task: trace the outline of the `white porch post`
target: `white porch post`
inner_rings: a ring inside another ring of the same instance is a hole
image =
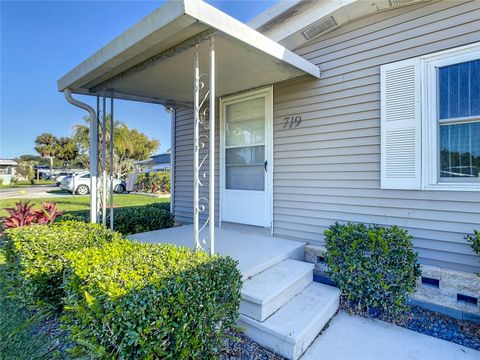
[[[199,149],[200,145],[199,132],[200,118],[199,120],[200,112],[199,106],[200,92],[200,81],[199,58],[199,45],[196,43],[194,51],[194,160],[193,158],[194,167],[193,205],[194,243],[195,249],[201,248],[199,240],[199,212],[200,208],[199,199],[199,178],[200,174],[199,163]]]
[[[101,175],[101,185],[102,207],[101,211],[102,223],[106,227],[106,214],[107,192],[107,117],[106,94],[106,89],[103,89],[102,96],[102,121],[101,125],[102,131],[101,161],[102,174]]]
[[[215,211],[214,205],[215,199],[215,47],[214,49],[215,39],[213,34],[210,39],[210,79],[209,83],[210,87],[209,104],[209,226],[210,248],[210,255],[213,256],[215,252],[214,253]]]
[[[110,210],[109,214],[110,220],[110,228],[113,232],[114,226],[114,218],[113,197],[114,189],[113,184],[114,172],[113,174],[114,160],[114,92],[115,91],[111,90],[110,109],[110,140],[109,142],[110,146],[109,157],[110,169],[109,173],[110,183],[109,190],[110,188]]]
[[[90,170],[90,223],[97,223],[97,213],[98,215],[97,206],[98,203],[97,198],[97,188],[98,154],[98,96],[97,99],[97,116],[90,116],[90,134],[89,132],[90,140],[89,156]]]
[[[194,55],[194,160],[194,171],[193,202],[194,212],[193,216],[194,232],[194,243],[195,249],[202,249],[207,243],[203,232],[208,224],[209,253],[212,257],[215,253],[214,241],[215,231],[215,150],[215,61],[214,36],[212,35],[209,41],[209,56],[210,60],[209,73],[209,89],[205,89],[205,84],[200,78],[205,74],[200,74],[199,59],[199,44],[195,44]],[[209,161],[208,172],[209,190],[208,198],[204,196],[200,197],[200,187],[204,186],[200,178],[206,178],[206,171],[201,169],[207,158]],[[208,218],[200,227],[200,214],[206,210],[206,203],[208,203]],[[200,160],[200,150],[205,148],[206,144],[205,138],[209,139],[208,153]],[[209,130],[209,135],[200,135],[200,125]],[[202,90],[205,92],[201,95]]]

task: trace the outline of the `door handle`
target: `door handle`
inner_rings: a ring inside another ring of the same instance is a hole
[[[267,171],[268,160],[266,160],[264,164],[264,167],[266,173]]]

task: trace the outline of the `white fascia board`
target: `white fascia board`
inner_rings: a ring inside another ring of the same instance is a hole
[[[339,9],[358,1],[359,0],[327,0],[315,2],[307,8],[302,13],[295,16],[273,28],[265,34],[275,41],[281,41],[304,28],[329,15]]]
[[[65,88],[72,87],[78,87],[78,82],[86,83],[96,76],[96,72],[100,67],[105,66],[111,69],[136,55],[147,48],[152,45],[148,40],[154,34],[185,13],[184,1],[168,1],[163,5],[129,29],[113,40],[77,66],[57,81],[58,90],[62,92]],[[172,33],[178,29],[171,29]],[[190,20],[192,24],[195,20]]]
[[[185,0],[185,8],[186,14],[191,16],[203,23],[218,30],[223,33],[248,45],[287,63],[317,78],[320,78],[320,70],[317,66],[300,56],[287,49],[278,43],[212,6],[202,1],[196,0]]]
[[[260,14],[255,17],[246,24],[254,29],[257,29],[274,19],[288,10],[293,7],[302,2],[304,0],[282,0],[273,5]]]

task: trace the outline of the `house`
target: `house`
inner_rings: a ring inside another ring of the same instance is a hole
[[[154,155],[148,159],[134,162],[134,165],[139,168],[144,172],[148,173],[154,171],[170,171],[170,162],[171,157],[169,153],[160,154]]]
[[[177,223],[193,224],[163,231],[160,241],[191,244],[238,256],[246,283],[240,323],[254,339],[290,358],[299,358],[335,311],[336,292],[310,285],[308,278],[311,268],[297,263],[300,258],[314,264],[317,275],[322,273],[323,231],[337,220],[404,226],[413,236],[423,274],[413,299],[462,318],[479,318],[480,281],[475,273],[480,272],[480,261],[463,237],[480,226],[480,1],[407,1],[385,0],[361,1],[283,1],[260,15],[247,26],[199,0],[170,1],[58,80],[58,86],[70,102],[95,114],[94,109],[73,99],[71,93],[158,103],[170,108],[172,116],[172,205]],[[259,276],[270,278],[263,300],[247,292],[256,286],[250,282]],[[92,200],[92,220],[101,211]],[[99,155],[92,149],[91,160]]]
[[[12,178],[14,178],[16,174],[18,168],[18,164],[16,161],[8,159],[0,159],[0,184],[7,185],[11,183]]]

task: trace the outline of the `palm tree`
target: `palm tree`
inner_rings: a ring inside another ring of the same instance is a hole
[[[57,149],[58,139],[53,135],[49,133],[43,133],[36,137],[35,144],[35,149],[40,155],[43,158],[49,159],[50,165],[50,176],[52,175],[53,161]]]

